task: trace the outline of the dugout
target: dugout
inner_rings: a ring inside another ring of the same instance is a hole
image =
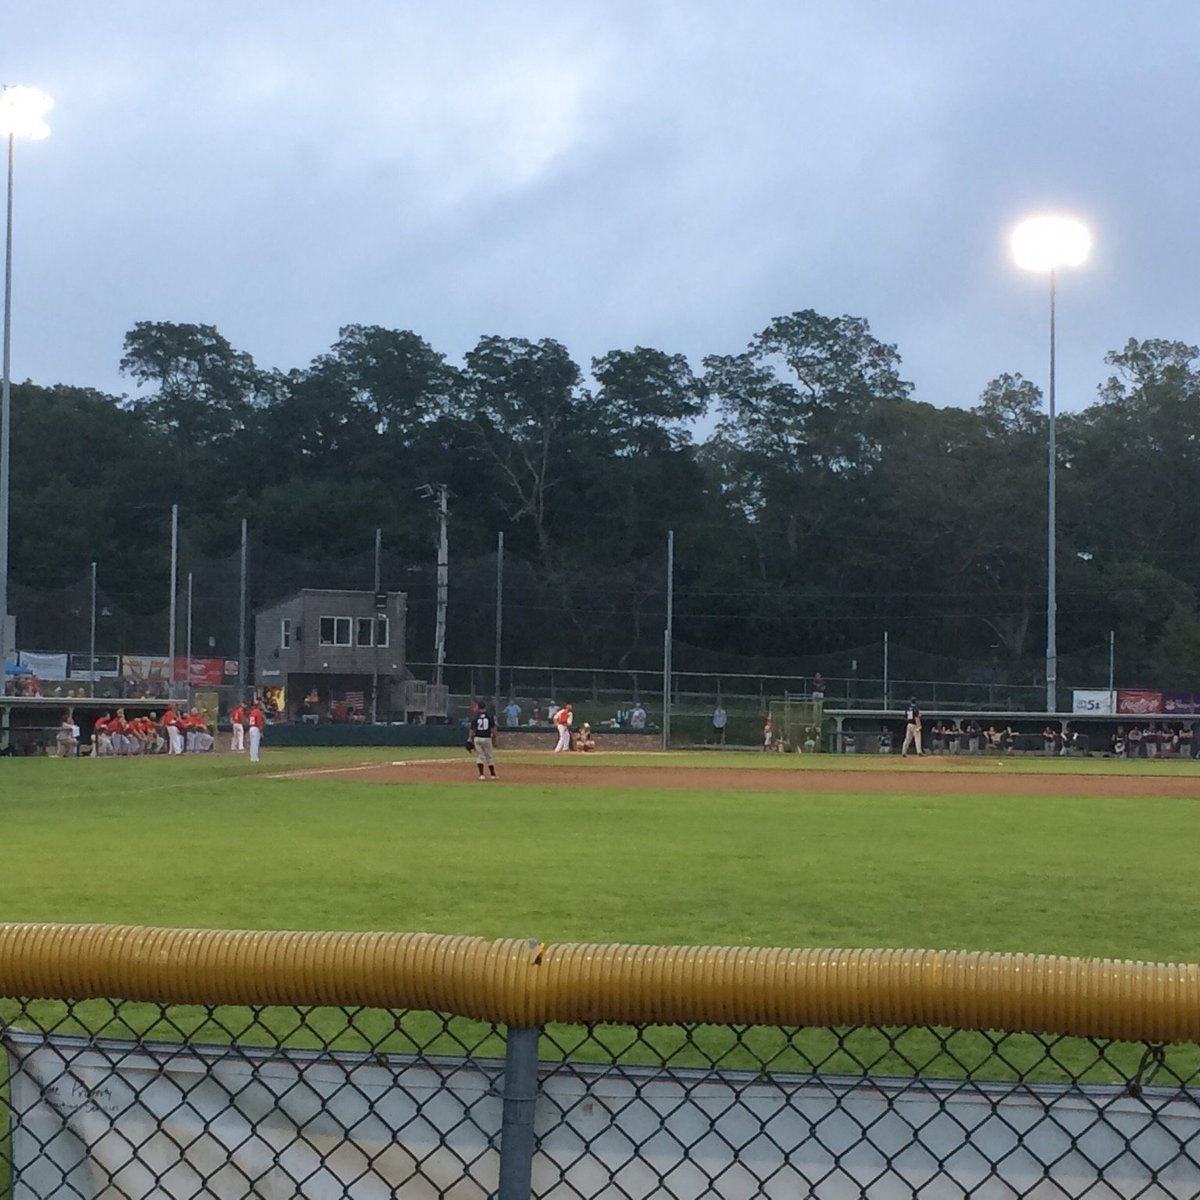
[[[1185,728],[1190,736],[1182,754],[1172,747],[1170,756],[1179,757],[1189,754],[1200,736],[1200,715],[1128,714],[1077,714],[1018,711],[964,711],[960,709],[922,709],[924,746],[928,751],[931,728],[939,722],[975,720],[984,730],[993,725],[998,731],[1010,725],[1014,736],[1012,752],[1016,754],[1042,753],[1044,749],[1043,732],[1047,725],[1079,733],[1086,743],[1074,742],[1069,753],[1108,754],[1113,736],[1119,729],[1128,730],[1131,725],[1165,727],[1171,732]],[[826,747],[834,752],[880,753],[879,736],[885,729],[890,735],[891,753],[900,753],[905,734],[904,710],[825,709]],[[958,752],[966,753],[964,738]],[[848,736],[853,739],[853,747],[847,746]]]
[[[56,697],[7,697],[0,697],[0,747],[11,748],[13,755],[40,755],[54,746],[56,735],[66,712],[72,712],[74,721],[80,728],[80,745],[91,744],[94,721],[103,714],[113,712],[122,707],[128,717],[156,714],[160,719],[170,701],[153,699],[129,700],[107,697],[72,698]]]

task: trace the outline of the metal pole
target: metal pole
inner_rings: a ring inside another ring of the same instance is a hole
[[[379,629],[378,608],[374,620],[372,643],[373,665],[372,699],[371,706],[371,722],[375,725],[378,721],[378,697],[379,681],[378,658],[378,633]],[[376,598],[381,590],[381,550],[382,530],[378,526],[375,531],[374,576],[374,591]]]
[[[0,660],[5,659],[10,646],[8,600],[10,503],[11,419],[11,313],[14,135],[10,133],[8,139],[5,262],[3,322],[2,385],[0,389]],[[11,640],[15,645],[15,632]]]
[[[672,653],[673,624],[673,530],[669,530],[667,540],[666,626],[664,633],[662,749],[667,750],[670,744]]]
[[[883,705],[886,710],[889,706],[889,632],[885,630],[883,636]]]
[[[168,695],[174,695],[177,612],[178,573],[178,504],[173,504],[171,514],[171,557],[170,580],[169,629],[168,662]]]
[[[248,667],[247,662],[247,602],[248,530],[248,521],[243,517],[241,524],[239,611],[238,703],[244,702],[245,698]]]
[[[91,598],[90,621],[90,696],[95,697],[96,669],[96,629],[97,607],[97,564],[94,560],[91,564]]]
[[[192,673],[192,641],[193,619],[193,575],[190,571],[187,576],[186,644],[186,674],[189,702]]]
[[[495,632],[494,719],[498,720],[501,694],[501,667],[502,645],[503,610],[504,534],[502,530],[498,533],[497,554]]]
[[[507,1031],[497,1200],[529,1200],[531,1194],[532,1164],[535,1144],[534,1117],[537,1092],[537,1065],[538,1029],[509,1027]]]
[[[439,484],[438,489],[439,519],[439,536],[437,566],[437,609],[435,639],[435,683],[440,686],[443,682],[448,598],[448,490],[446,484]]]
[[[1055,387],[1055,313],[1056,273],[1052,268],[1049,278],[1050,320],[1048,410],[1049,421],[1048,454],[1047,601],[1046,676],[1046,712],[1057,713],[1056,583],[1056,410]]]
[[[1110,630],[1109,645],[1109,671],[1108,688],[1110,696],[1110,703],[1114,703],[1115,681],[1115,631]]]

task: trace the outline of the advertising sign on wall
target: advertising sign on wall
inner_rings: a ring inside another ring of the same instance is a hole
[[[122,677],[138,680],[166,682],[169,677],[169,658],[162,656],[122,655]]]
[[[1075,689],[1073,693],[1073,701],[1072,712],[1078,714],[1112,714],[1115,710],[1115,697],[1113,692],[1108,690],[1087,690]]]
[[[19,663],[31,669],[34,675],[45,680],[64,680],[68,678],[68,655],[64,653],[52,653],[21,651],[19,655]]]
[[[1158,714],[1163,711],[1163,693],[1156,691],[1132,690],[1119,690],[1117,694],[1117,710],[1118,714],[1139,715]]]
[[[1170,715],[1191,715],[1200,711],[1198,704],[1200,697],[1190,692],[1163,692],[1163,713]]]
[[[120,656],[112,654],[96,654],[94,665],[94,672],[97,678],[110,678],[120,676]],[[69,655],[68,667],[70,678],[75,679],[88,679],[92,673],[91,659],[88,654],[74,653]]]
[[[176,657],[174,678],[181,680],[186,679],[190,686],[220,686],[223,680],[224,659],[215,658],[200,658],[194,657],[190,659]]]

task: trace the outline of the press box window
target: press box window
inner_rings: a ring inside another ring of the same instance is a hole
[[[389,624],[387,616],[380,616],[375,619],[375,645],[379,647],[387,647],[389,643]]]
[[[374,623],[373,617],[357,618],[356,645],[360,647],[369,647],[373,645]]]
[[[281,619],[280,642],[281,649],[289,649],[291,646],[292,630],[292,623],[291,619]]]
[[[320,645],[351,646],[351,617],[320,617]]]

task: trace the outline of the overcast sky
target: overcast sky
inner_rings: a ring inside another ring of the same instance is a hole
[[[1198,215],[1195,128],[1200,109],[1200,5],[1193,0],[964,3],[960,0],[465,0],[436,4],[396,0],[85,0],[6,6],[0,82],[36,85],[56,98],[49,141],[17,144],[13,378],[132,391],[118,371],[124,333],[139,319],[210,323],[265,367],[304,367],[352,321],[414,329],[455,362],[484,334],[560,339],[582,365],[606,350],[644,345],[690,356],[736,352],[774,316],[802,308],[867,317],[876,336],[897,345],[919,400],[970,406],[988,380],[1008,370],[1045,382],[1047,326],[1045,281],[1009,265],[1006,234],[1020,216],[1047,209],[1072,211],[1094,226],[1093,260],[1059,279],[1059,386],[1062,407],[1083,407],[1107,374],[1103,356],[1132,336],[1197,340]]]

